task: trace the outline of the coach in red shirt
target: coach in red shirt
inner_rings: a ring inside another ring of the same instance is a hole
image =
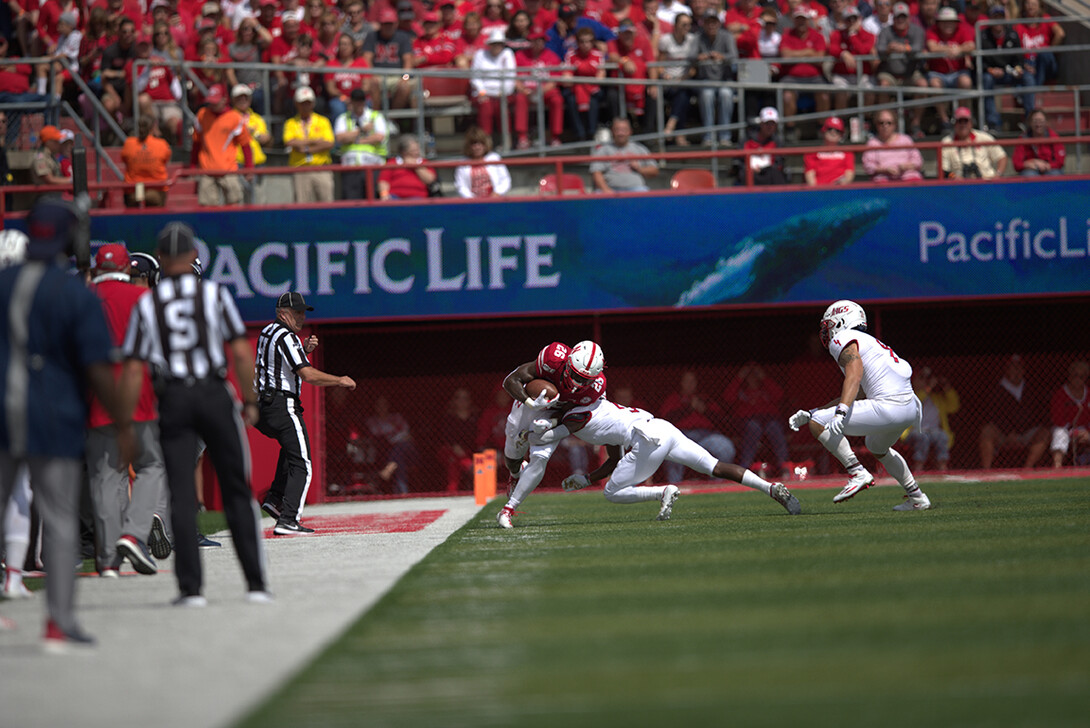
[[[129,474],[118,454],[116,426],[97,398],[91,402],[86,452],[97,541],[97,568],[102,577],[117,577],[124,558],[128,558],[138,573],[151,575],[157,573],[157,565],[147,544],[148,539],[155,545],[156,556],[163,558],[170,555],[170,541],[165,524],[169,522],[164,462],[159,443],[156,403],[150,380],[145,372],[140,398],[133,415],[133,429],[140,445],[138,456],[132,464],[136,476],[129,496]],[[101,300],[114,347],[120,348],[125,338],[132,312],[147,289],[131,282],[129,254],[121,244],[107,244],[98,250],[95,260],[96,277],[92,281],[92,289]],[[115,378],[120,374],[121,363],[114,364]]]

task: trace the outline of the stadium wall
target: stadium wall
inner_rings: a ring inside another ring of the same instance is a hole
[[[848,296],[867,305],[873,330],[917,367],[927,366],[948,377],[962,397],[962,410],[951,419],[956,435],[951,467],[976,467],[976,439],[1005,357],[1023,354],[1044,424],[1051,392],[1063,383],[1069,363],[1090,354],[1090,326],[1086,326],[1090,253],[1090,181],[1079,178],[1053,181],[949,184],[940,188],[891,186],[860,189],[515,200],[484,204],[375,205],[351,207],[93,215],[92,239],[147,250],[167,219],[184,219],[199,232],[207,276],[231,287],[247,320],[256,326],[271,318],[276,295],[289,289],[303,291],[316,308],[311,323],[323,342],[313,363],[325,370],[355,377],[358,391],[325,390],[312,397],[306,412],[318,460],[311,499],[392,493],[392,483],[378,476],[390,446],[367,441],[367,419],[380,393],[408,420],[416,452],[407,467],[412,492],[444,491],[448,485],[439,433],[453,391],[464,386],[486,420],[504,406],[499,382],[551,340],[597,339],[608,353],[610,393],[630,386],[638,403],[655,411],[689,368],[724,411],[716,426],[738,443],[742,435],[722,394],[741,366],[757,361],[784,390],[783,413],[824,404],[839,391],[839,373],[827,354],[811,351],[821,311],[829,301]],[[270,442],[254,435],[255,489],[262,492],[275,463]],[[826,469],[811,441],[794,436],[790,459]],[[548,477],[564,474],[576,460],[556,456]],[[483,426],[478,446],[494,445]],[[1019,464],[1013,453],[999,464]]]

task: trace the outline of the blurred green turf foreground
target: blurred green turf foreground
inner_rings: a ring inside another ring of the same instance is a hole
[[[503,499],[496,500],[409,573],[383,600],[273,698],[243,722],[244,726],[543,726],[913,726],[1087,726],[1090,721],[1090,488],[1084,479],[1009,483],[930,484],[925,488],[936,508],[927,512],[893,512],[900,488],[871,489],[842,506],[831,503],[834,490],[799,490],[804,514],[795,518],[758,493],[682,495],[669,522],[655,522],[657,504],[612,505],[599,492],[532,495],[512,531],[499,530],[494,517]]]

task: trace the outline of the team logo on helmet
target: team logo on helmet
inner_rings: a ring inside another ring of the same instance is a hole
[[[827,349],[833,337],[845,330],[857,329],[865,331],[867,322],[865,311],[859,304],[848,300],[840,300],[830,305],[826,310],[822,318],[820,326],[820,335],[822,346]]]
[[[591,341],[581,341],[573,347],[565,363],[563,373],[563,381],[568,388],[574,391],[585,387],[601,374],[605,367],[604,355],[600,346]]]

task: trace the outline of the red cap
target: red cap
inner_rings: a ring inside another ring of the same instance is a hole
[[[958,107],[954,114],[954,119],[972,119],[972,114],[971,110],[967,107]]]
[[[545,29],[539,26],[533,26],[530,30],[528,34],[528,39],[533,40],[539,38],[543,39],[547,39],[547,33]]]
[[[822,130],[835,129],[843,133],[845,129],[844,122],[838,117],[831,117],[826,119],[822,127]]]
[[[224,86],[220,84],[217,84],[210,87],[205,99],[208,103],[212,104],[224,101],[226,100],[226,91]]]
[[[380,10],[378,17],[378,23],[383,24],[390,23],[394,24],[398,23],[398,18],[397,11],[388,6]]]
[[[124,245],[117,243],[111,243],[102,246],[98,251],[95,258],[95,267],[99,270],[109,270],[128,271],[130,264],[130,258]]]
[[[423,14],[422,21],[424,23],[440,23],[440,18],[439,13],[435,11],[428,11]]]
[[[218,23],[214,19],[210,18],[206,18],[199,23],[198,28],[199,31],[209,30],[213,30],[217,28]]]

